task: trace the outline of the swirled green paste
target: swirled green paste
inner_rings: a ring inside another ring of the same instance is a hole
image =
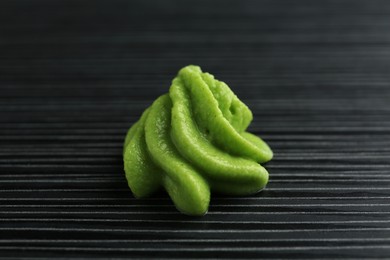
[[[268,172],[260,164],[272,159],[273,153],[267,144],[260,138],[246,131],[253,117],[249,108],[241,101],[237,97],[224,82],[215,79],[213,75],[201,71],[200,67],[191,65],[182,68],[174,79],[168,93],[159,97],[150,107],[146,109],[140,119],[129,130],[125,139],[123,156],[124,162],[124,168],[129,186],[135,197],[141,198],[149,196],[162,187],[166,190],[179,211],[189,215],[204,215],[208,209],[210,198],[210,191],[231,195],[247,195],[255,193],[264,188],[268,181]]]

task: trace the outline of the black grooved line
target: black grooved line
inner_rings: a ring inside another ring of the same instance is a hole
[[[300,1],[233,0],[161,1],[144,0],[82,1],[71,0],[49,1],[7,0],[0,2],[0,259],[172,258],[281,259],[385,259],[390,257],[390,3],[386,0]],[[167,195],[162,191],[147,199],[135,199],[128,188],[122,166],[122,144],[127,130],[157,97],[166,92],[177,70],[188,64],[197,64],[229,84],[235,93],[253,110],[254,118],[250,130],[264,138],[274,150],[275,159],[265,165],[270,173],[270,181],[266,189],[258,194],[246,197],[233,197],[213,194],[208,214],[201,218],[186,217],[177,211]]]

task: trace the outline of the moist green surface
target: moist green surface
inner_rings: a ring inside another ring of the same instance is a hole
[[[210,191],[231,195],[247,195],[255,193],[264,188],[268,181],[268,172],[260,164],[272,159],[273,154],[270,148],[262,139],[245,131],[252,120],[252,114],[250,110],[230,89],[226,84],[215,79],[213,75],[207,73],[203,73],[199,67],[190,65],[181,69],[173,81],[168,94],[159,97],[143,114],[139,121],[130,128],[125,139],[123,156],[124,160],[124,168],[129,186],[135,196],[140,198],[149,196],[162,187],[166,190],[179,211],[189,215],[204,215],[208,209],[210,198]]]

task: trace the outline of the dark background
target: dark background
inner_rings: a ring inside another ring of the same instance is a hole
[[[99,257],[216,258],[389,258],[390,251],[390,1],[171,1],[33,1],[9,0],[0,2],[0,258],[21,257]],[[122,168],[122,144],[126,131],[148,105],[161,94],[167,92],[171,81],[179,69],[188,64],[196,64],[230,85],[233,90],[253,110],[254,118],[250,130],[264,138],[274,150],[275,158],[266,166],[270,173],[270,183],[263,193],[245,198],[213,196],[208,214],[202,218],[191,218],[178,213],[164,192],[149,199],[135,200],[127,187]]]

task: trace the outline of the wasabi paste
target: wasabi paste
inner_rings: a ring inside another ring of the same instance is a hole
[[[168,93],[159,97],[150,107],[146,109],[140,119],[129,130],[125,139],[123,156],[124,162],[124,168],[129,186],[135,197],[140,198],[149,196],[162,187],[167,191],[177,209],[185,214],[197,216],[201,216],[207,213],[210,200],[210,190],[214,192],[231,195],[246,195],[253,194],[263,189],[268,181],[268,173],[265,168],[259,165],[272,159],[273,155],[272,151],[262,139],[245,131],[253,118],[249,108],[241,101],[237,97],[224,82],[216,80],[213,75],[201,71],[200,67],[191,65],[182,68],[174,79]]]

